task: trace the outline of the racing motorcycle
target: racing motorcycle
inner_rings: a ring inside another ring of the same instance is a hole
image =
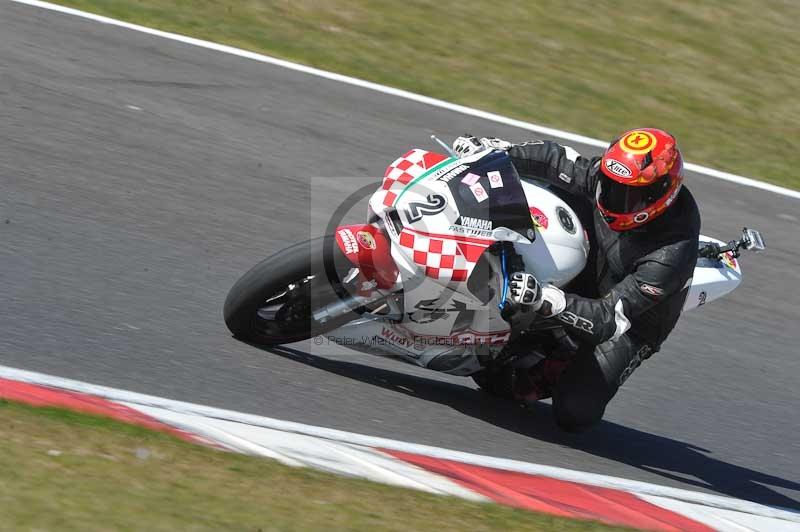
[[[580,219],[568,202],[542,183],[521,179],[505,151],[488,149],[465,158],[414,148],[390,164],[378,189],[370,196],[367,224],[337,226],[331,235],[290,247],[262,261],[235,283],[224,304],[224,320],[236,338],[267,347],[320,337],[342,346],[372,354],[389,355],[432,370],[471,377],[488,392],[498,388],[489,376],[502,374],[502,368],[527,366],[564,349],[569,340],[557,320],[539,320],[527,332],[513,331],[501,314],[512,270],[523,268],[542,282],[565,288],[583,271],[589,252],[589,238]],[[732,292],[742,280],[742,271],[738,260],[741,250],[763,251],[764,242],[760,232],[745,228],[740,239],[727,242],[701,235],[699,257],[682,310],[689,311]]]

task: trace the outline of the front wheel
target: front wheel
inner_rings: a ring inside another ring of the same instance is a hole
[[[238,280],[228,293],[223,310],[225,323],[233,335],[239,339],[265,345],[275,345],[300,341],[328,332],[359,316],[352,312],[324,322],[317,321],[313,316],[314,311],[339,300],[337,292],[344,293],[339,281],[344,278],[353,267],[343,255],[331,235],[298,244],[277,253],[259,263]],[[329,281],[326,271],[334,274]]]

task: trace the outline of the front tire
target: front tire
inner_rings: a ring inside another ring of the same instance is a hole
[[[237,339],[268,346],[300,341],[328,332],[357,317],[353,311],[322,324],[313,318],[313,311],[339,299],[337,292],[344,293],[339,283],[353,267],[340,251],[332,235],[297,244],[275,254],[260,262],[237,281],[229,292],[224,305],[223,313],[226,326]],[[326,271],[337,274],[329,280]]]

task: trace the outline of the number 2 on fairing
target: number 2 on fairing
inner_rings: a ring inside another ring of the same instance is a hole
[[[409,223],[413,223],[420,220],[424,216],[437,214],[443,211],[447,203],[446,199],[444,196],[436,194],[427,195],[427,202],[409,202],[406,214]]]

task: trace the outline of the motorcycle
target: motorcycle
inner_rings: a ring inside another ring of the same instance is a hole
[[[557,319],[539,320],[525,333],[524,349],[516,348],[521,331],[512,331],[501,315],[512,264],[534,274],[541,282],[566,287],[584,270],[589,252],[589,237],[573,207],[543,183],[521,179],[505,151],[488,149],[464,158],[414,148],[394,161],[386,170],[381,185],[370,197],[367,224],[338,226],[331,235],[292,246],[262,261],[235,283],[224,302],[224,319],[230,331],[239,339],[267,347],[318,337],[361,352],[389,355],[429,369],[472,378],[485,390],[503,395],[492,376],[503,374],[504,368],[528,366],[572,344]],[[739,257],[742,250],[761,251],[765,246],[760,232],[745,228],[740,239],[727,242],[701,235],[698,262],[687,288],[684,313],[727,295],[741,283],[742,273]]]

